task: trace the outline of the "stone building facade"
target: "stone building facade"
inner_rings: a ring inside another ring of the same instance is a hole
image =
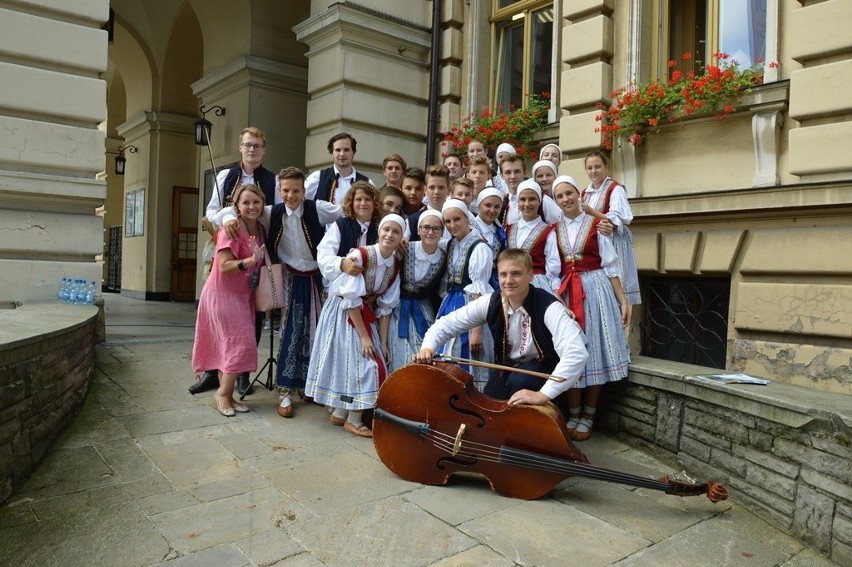
[[[0,0],[0,58],[5,86],[0,93],[0,206],[2,301],[52,300],[61,276],[103,280],[105,288],[139,299],[195,300],[203,284],[201,251],[207,237],[198,224],[212,189],[212,171],[238,160],[237,135],[246,124],[262,127],[269,137],[265,165],[273,171],[291,164],[311,170],[327,165],[326,139],[344,129],[358,138],[356,167],[378,181],[383,156],[400,152],[413,165],[425,165],[430,101],[435,105],[439,133],[486,105],[523,104],[529,94],[549,90],[553,103],[542,141],[559,143],[565,156],[559,171],[584,181],[583,156],[602,144],[596,118],[618,87],[663,76],[667,61],[684,49],[705,60],[717,49],[777,63],[723,122],[709,114],[666,125],[639,147],[621,143],[612,156],[611,173],[627,187],[635,217],[632,227],[643,295],[631,328],[633,352],[643,354],[642,371],[663,359],[752,374],[824,395],[852,396],[852,97],[852,36],[846,30],[852,11],[848,0],[623,0],[339,0],[112,0]],[[852,543],[836,538],[852,525],[848,496],[830,515],[837,524],[820,546],[848,558]],[[826,412],[834,454],[842,459],[852,418],[843,404]],[[661,423],[636,391],[640,401],[622,403],[623,416],[642,405],[635,428],[646,441],[655,439],[639,425]],[[194,144],[194,126],[202,107],[213,126],[209,147]],[[124,175],[116,174],[115,157],[126,159]],[[773,508],[778,520],[794,502]],[[760,437],[761,450],[774,451],[773,442]],[[431,74],[433,45],[438,72]]]

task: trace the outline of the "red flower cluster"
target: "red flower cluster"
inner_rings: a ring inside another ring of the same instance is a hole
[[[535,134],[546,125],[548,111],[550,107],[550,93],[544,92],[539,95],[531,95],[528,104],[525,108],[516,108],[511,104],[507,110],[500,105],[493,111],[486,105],[479,114],[468,116],[459,124],[453,126],[442,135],[445,148],[441,156],[453,155],[466,156],[468,143],[475,138],[485,145],[487,151],[493,151],[501,143],[510,143],[519,155],[537,158]]]
[[[597,105],[603,112],[595,118],[603,124],[594,130],[603,134],[603,146],[610,151],[618,139],[624,135],[632,145],[639,145],[646,136],[658,130],[659,125],[665,122],[674,122],[684,116],[705,112],[715,112],[717,119],[722,120],[733,111],[741,96],[763,82],[763,61],[758,59],[754,66],[743,69],[726,53],[718,52],[712,56],[716,63],[706,65],[702,74],[692,72],[684,73],[676,69],[677,61],[668,61],[671,76],[667,82],[656,81],[624,87],[612,93],[613,103],[607,110],[601,102]],[[692,60],[692,54],[686,52],[682,57],[684,61]],[[776,68],[778,63],[769,63],[770,67]]]

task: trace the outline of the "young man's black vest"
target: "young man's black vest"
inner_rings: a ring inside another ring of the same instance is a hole
[[[550,293],[530,285],[528,295],[524,302],[523,307],[530,317],[534,343],[541,353],[539,361],[552,371],[560,360],[554,348],[552,334],[545,324],[544,317],[547,308],[558,299]],[[509,355],[509,349],[505,334],[508,322],[502,304],[502,298],[500,293],[494,292],[491,297],[487,313],[488,325],[494,341],[494,361],[499,364],[510,364]]]
[[[301,220],[302,229],[314,260],[317,258],[317,247],[325,232],[325,227],[319,221],[315,202],[311,200],[305,200],[302,205],[303,209]],[[277,253],[278,244],[283,232],[283,217],[287,214],[284,203],[273,205],[270,216],[270,225],[269,234],[273,237],[268,239],[266,243],[271,262],[281,263]]]
[[[332,166],[321,171],[316,193],[314,199],[318,200],[331,201],[331,190],[336,180],[336,175]],[[356,171],[355,176],[356,181],[369,181],[367,176]],[[342,201],[341,203],[335,203],[342,205]]]
[[[275,203],[275,197],[277,185],[277,178],[275,174],[267,170],[261,165],[254,171],[253,175],[255,184],[259,186],[264,195],[266,204],[271,205]],[[221,203],[223,207],[233,205],[233,200],[238,183],[241,179],[242,169],[240,163],[230,169],[221,188],[223,194]]]
[[[409,225],[409,242],[421,241],[419,234],[419,220],[422,212],[427,209],[423,209],[411,214],[406,219]]]
[[[359,242],[361,234],[361,225],[357,220],[347,217],[343,217],[336,221],[341,237],[340,244],[336,255],[340,257],[347,255],[351,250],[360,246]],[[371,221],[368,227],[366,235],[366,244],[371,245],[376,243],[378,239],[378,231],[376,221]]]

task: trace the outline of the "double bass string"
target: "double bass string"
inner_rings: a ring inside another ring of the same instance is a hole
[[[599,468],[581,463],[576,463],[551,456],[531,453],[509,447],[497,447],[472,441],[463,440],[461,445],[462,449],[457,455],[484,460],[495,463],[510,464],[522,467],[558,474],[567,474],[571,473],[590,478],[607,481],[614,481],[635,486],[664,491],[671,489],[672,485],[653,479],[649,479]],[[451,455],[455,444],[455,437],[429,427],[424,437],[431,441],[435,447]]]

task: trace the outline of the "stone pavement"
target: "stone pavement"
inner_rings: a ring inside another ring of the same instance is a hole
[[[185,389],[193,380],[190,363],[195,310],[192,304],[145,302],[114,295],[105,296],[107,342],[97,347],[97,373],[81,413],[25,486],[0,511],[0,557],[3,565],[201,566],[285,565],[289,566],[509,566],[514,565],[723,566],[827,566],[833,564],[731,501],[714,505],[702,497],[680,498],[653,491],[576,478],[565,480],[547,497],[534,501],[513,500],[492,493],[486,482],[471,478],[455,479],[446,487],[425,486],[398,479],[378,461],[371,440],[353,436],[329,424],[323,407],[297,403],[295,417],[286,421],[275,413],[276,394],[259,387],[246,401],[253,411],[228,419],[217,413],[211,392],[193,398]],[[599,432],[580,447],[597,466],[652,477],[662,476],[672,469],[641,452]],[[260,363],[266,360],[267,348],[261,348]]]

